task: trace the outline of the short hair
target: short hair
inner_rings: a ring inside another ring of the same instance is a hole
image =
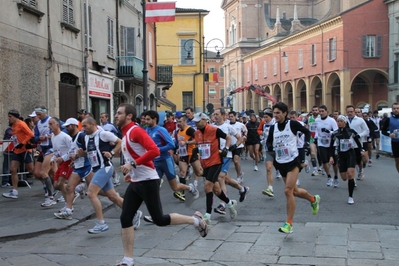
[[[328,110],[326,105],[321,105],[320,104],[319,109],[323,109],[327,111]]]
[[[145,116],[149,116],[152,119],[156,119],[157,123],[159,122],[159,113],[158,115],[157,111],[151,110],[147,110],[149,111],[145,111],[144,114]]]
[[[228,114],[230,115],[231,114],[235,116],[236,116],[236,112],[234,111],[230,111]]]
[[[354,105],[347,105],[345,109],[348,110],[346,109],[351,108],[355,109]]]
[[[85,118],[82,120],[87,122],[87,123],[96,125],[97,123],[95,119],[93,117],[89,116]]]
[[[312,109],[316,108],[320,108],[316,105],[315,104],[312,108]]]
[[[274,110],[276,108],[283,112],[288,113],[288,107],[285,103],[281,102],[277,102],[277,103],[273,105],[272,109]]]
[[[189,110],[194,113],[194,111],[193,107],[188,107],[184,108],[185,111]]]
[[[378,114],[378,110],[374,110],[373,113],[374,114]]]
[[[103,115],[107,118],[109,118],[109,114],[105,112],[104,112],[99,115]]]
[[[399,105],[399,103],[396,102],[392,104],[392,108],[394,105]]]
[[[52,118],[59,127],[60,125],[60,119],[56,117],[51,117],[51,120]]]
[[[186,119],[188,118],[184,115],[180,116],[178,119],[177,117],[178,121],[180,119],[184,121],[188,120]]]
[[[220,111],[221,115],[225,115],[226,113],[225,109],[223,108],[216,108],[215,111],[218,110]]]
[[[337,112],[339,116],[340,114],[341,116],[341,112],[337,110],[335,110],[334,113]]]
[[[95,118],[94,117],[93,113],[89,112],[88,112],[85,114],[89,117]]]
[[[136,108],[131,104],[127,103],[123,103],[118,106],[120,107],[124,107],[125,111],[125,115],[127,115],[132,114],[132,118],[131,121],[135,121],[137,117],[137,115]]]
[[[293,110],[288,113],[291,115],[298,115],[298,113],[294,110]]]

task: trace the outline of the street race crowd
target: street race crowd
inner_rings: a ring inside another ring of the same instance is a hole
[[[69,118],[64,122],[58,118],[49,116],[46,106],[36,106],[27,119],[23,120],[18,110],[9,110],[8,115],[9,125],[3,137],[10,143],[4,151],[2,187],[10,187],[11,191],[1,194],[7,199],[18,199],[18,172],[21,166],[43,184],[45,199],[40,207],[47,208],[64,201],[65,206],[53,214],[56,218],[69,220],[73,218],[73,204],[77,198],[89,197],[98,221],[87,233],[96,234],[109,230],[104,220],[99,195],[105,196],[122,209],[120,217],[124,258],[115,265],[133,266],[134,229],[138,228],[142,217],[148,222],[161,226],[184,224],[192,224],[202,237],[206,237],[211,223],[211,213],[228,214],[232,220],[237,217],[237,204],[244,201],[249,190],[245,183],[240,161],[252,159],[254,172],[258,171],[259,164],[264,162],[266,170],[266,185],[261,194],[274,198],[273,183],[274,178],[282,178],[285,184],[287,219],[277,231],[288,234],[293,232],[293,222],[297,196],[310,202],[310,210],[313,215],[318,214],[321,197],[310,193],[300,186],[299,173],[302,169],[313,176],[326,175],[326,186],[339,187],[339,177],[348,183],[348,204],[354,204],[354,190],[357,181],[365,179],[365,169],[373,164],[373,149],[375,160],[380,157],[380,133],[390,137],[396,169],[399,173],[399,103],[393,103],[391,116],[378,117],[378,111],[370,112],[348,105],[345,114],[335,111],[331,112],[325,105],[314,106],[310,113],[302,114],[290,110],[285,103],[279,102],[262,111],[260,116],[250,111],[238,113],[219,108],[209,116],[203,112],[195,113],[191,106],[175,113],[167,112],[165,121],[161,121],[158,111],[148,110],[137,116],[135,106],[121,103],[116,112],[113,125],[107,113],[101,113],[99,126],[92,114],[83,109],[78,111],[78,118]],[[159,191],[163,181],[164,175],[177,200],[186,201],[186,191],[195,199],[199,198],[198,184],[201,176],[204,183],[205,213],[197,211],[191,216],[175,213],[163,214]],[[121,170],[125,182],[129,183],[123,198],[113,188],[121,183],[112,163],[112,158],[122,156]],[[238,200],[228,197],[227,185],[238,191]],[[145,217],[139,207],[145,202],[149,215]],[[229,176],[229,166],[233,161],[236,177]],[[221,200],[213,207],[214,195]]]

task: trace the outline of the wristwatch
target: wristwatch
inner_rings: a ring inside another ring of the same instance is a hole
[[[131,161],[130,164],[132,166],[135,168],[136,168],[136,162],[135,161]]]
[[[115,154],[114,150],[111,150],[110,153],[113,157]]]

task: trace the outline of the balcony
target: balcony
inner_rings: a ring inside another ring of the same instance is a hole
[[[130,78],[143,79],[143,72],[142,74],[143,66],[143,60],[134,56],[118,56],[116,57],[117,63],[116,76],[119,77],[125,77]]]
[[[158,84],[172,85],[173,83],[173,66],[171,65],[158,65],[157,68],[156,80]]]

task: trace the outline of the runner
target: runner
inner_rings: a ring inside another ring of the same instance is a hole
[[[258,122],[255,114],[251,113],[250,117],[250,121],[246,124],[248,131],[246,143],[246,146],[248,150],[250,156],[253,160],[254,171],[258,171],[259,153],[260,141],[260,137],[258,133],[257,134],[257,130],[259,126],[259,122]]]
[[[236,179],[239,184],[242,184],[244,179],[244,174],[241,169],[240,158],[242,151],[244,148],[244,144],[247,138],[247,133],[248,131],[245,125],[237,120],[237,113],[231,110],[228,114],[229,119],[230,123],[236,131],[243,139],[243,143],[242,143],[232,152],[233,154],[233,160],[237,176],[237,179]]]

